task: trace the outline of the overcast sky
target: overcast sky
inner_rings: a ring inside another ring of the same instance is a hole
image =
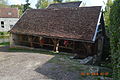
[[[104,7],[104,4],[103,1],[106,2],[107,0],[79,0],[85,2],[86,3],[86,6],[103,6]],[[8,2],[9,4],[25,4],[25,2],[26,0],[8,0]],[[37,3],[37,0],[29,0],[30,3],[31,3],[31,6],[32,8],[35,8],[35,5]],[[72,0],[71,0],[72,1]],[[73,1],[74,1],[74,0]]]

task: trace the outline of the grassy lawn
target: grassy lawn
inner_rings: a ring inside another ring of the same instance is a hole
[[[5,43],[0,43],[0,47],[7,46],[11,44],[8,42],[3,42]]]
[[[0,35],[9,35],[9,33],[7,32],[0,32]]]

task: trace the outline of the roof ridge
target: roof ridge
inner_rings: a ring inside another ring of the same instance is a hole
[[[27,11],[34,10],[56,10],[69,9],[74,9],[87,8],[92,8],[99,7],[103,7],[101,6],[87,6],[83,7],[72,7],[60,8],[55,9],[53,8],[46,8],[42,9],[44,8],[40,9],[27,9]]]
[[[81,1],[71,1],[73,2],[68,2],[56,3],[51,3],[54,4],[63,4],[70,3],[74,3],[83,2]]]

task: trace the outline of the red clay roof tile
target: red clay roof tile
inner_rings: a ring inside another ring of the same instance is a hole
[[[16,8],[0,8],[0,18],[18,18],[19,17],[18,13],[18,9]]]
[[[13,33],[23,34],[34,35],[38,35],[54,37],[64,38],[68,39],[72,39],[88,41],[92,41],[93,37],[95,33],[96,28],[99,16],[101,9],[101,7],[100,6],[96,6],[94,7],[87,7],[69,8],[51,9],[39,9],[27,10],[25,14],[22,17],[12,29],[10,32]]]

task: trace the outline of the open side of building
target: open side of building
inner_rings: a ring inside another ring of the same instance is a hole
[[[24,14],[19,20],[16,24],[10,31],[11,35],[11,39],[10,41],[11,47],[20,47],[22,46],[32,48],[41,48],[53,50],[57,52],[59,51],[66,52],[74,53],[78,55],[79,55],[80,58],[84,58],[88,56],[92,56],[96,54],[100,54],[102,53],[103,43],[104,43],[105,31],[103,15],[102,11],[100,6],[96,6],[92,7],[83,7],[69,8],[51,9],[37,9],[27,10]]]

